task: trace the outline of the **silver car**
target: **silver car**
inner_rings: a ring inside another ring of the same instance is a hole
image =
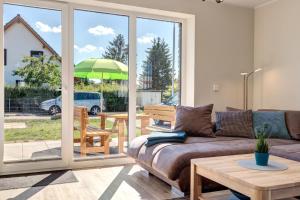
[[[74,95],[74,102],[75,106],[82,106],[87,107],[88,111],[93,115],[97,115],[100,111],[105,110],[104,102],[102,94],[97,92],[75,92]],[[62,103],[61,96],[57,97],[58,98],[47,100],[45,101],[40,104],[40,109],[47,111],[50,115],[54,115],[61,112]]]

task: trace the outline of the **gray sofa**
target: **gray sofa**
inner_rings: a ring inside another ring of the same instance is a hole
[[[144,146],[148,136],[140,136],[132,142],[128,151],[128,155],[132,157],[145,169],[149,171],[149,173],[154,175],[183,192],[184,193],[189,193],[190,177],[190,161],[195,158],[221,156],[254,153],[256,139],[239,138],[235,137],[218,137],[214,138],[196,137],[188,137],[184,144],[172,143],[167,143],[159,144],[149,147]],[[270,153],[274,155],[283,157],[289,159],[300,161],[300,141],[295,140],[275,139],[270,139],[270,144],[271,148]],[[221,189],[221,186],[208,180],[204,180],[203,187],[205,191],[211,191]],[[291,120],[287,122],[287,127],[295,126],[295,124],[288,124],[297,122],[297,120]]]

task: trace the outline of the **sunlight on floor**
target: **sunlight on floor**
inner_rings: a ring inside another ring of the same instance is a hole
[[[79,182],[69,183],[36,187],[17,189],[0,191],[0,200],[13,199],[23,200],[27,199],[34,200],[64,200],[68,199],[77,200],[108,200],[112,199],[117,200],[134,200],[149,199],[153,200],[170,199],[180,197],[179,195],[172,191],[168,185],[153,176],[148,176],[147,172],[137,165],[129,165],[125,166],[121,166],[102,168],[94,169],[78,170],[73,172]]]

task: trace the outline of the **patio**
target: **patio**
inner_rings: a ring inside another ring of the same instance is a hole
[[[14,162],[31,160],[48,159],[57,159],[61,158],[61,141],[57,140],[50,141],[38,141],[26,142],[10,143],[4,144],[4,162]],[[74,153],[73,155],[75,159],[90,157],[100,157],[104,158],[104,153],[97,153],[89,154],[88,153],[86,157],[82,157],[80,154],[79,144],[74,144]],[[118,154],[118,143],[117,138],[113,138],[110,143],[110,155],[114,155]],[[125,153],[127,150],[127,142],[125,142],[125,146],[124,151]]]

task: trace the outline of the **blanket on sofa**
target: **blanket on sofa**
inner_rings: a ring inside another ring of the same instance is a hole
[[[186,140],[187,136],[185,132],[181,131],[179,132],[152,132],[147,139],[145,146],[149,147],[154,145],[156,144],[172,142],[178,143],[182,143]]]

